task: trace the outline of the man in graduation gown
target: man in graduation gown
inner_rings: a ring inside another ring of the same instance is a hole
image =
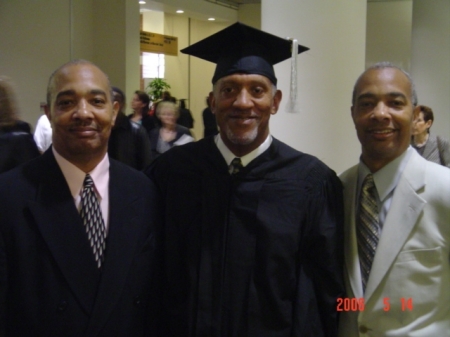
[[[214,88],[210,95],[211,109],[216,116],[220,131],[219,135],[173,149],[157,159],[146,172],[159,188],[165,216],[162,282],[162,306],[160,324],[160,336],[277,336],[281,337],[304,336],[308,337],[335,336],[337,332],[336,300],[342,295],[342,228],[343,218],[341,185],[334,172],[316,158],[293,149],[271,136],[268,125],[270,116],[277,112],[282,94],[277,88],[273,65],[291,56],[291,42],[238,23],[182,51],[215,62],[217,66],[213,80]],[[299,45],[299,52],[308,49]]]

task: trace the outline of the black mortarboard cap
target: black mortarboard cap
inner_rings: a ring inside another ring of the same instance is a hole
[[[215,72],[212,81],[214,83],[221,78],[238,72],[263,75],[270,79],[276,86],[277,80],[274,72],[273,65],[290,58],[292,54],[291,48],[292,44],[292,40],[284,39],[238,22],[188,47],[180,51],[183,53],[188,54],[217,64]],[[298,45],[298,54],[310,49],[309,48]]]

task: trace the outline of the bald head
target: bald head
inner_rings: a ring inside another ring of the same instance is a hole
[[[110,98],[113,97],[112,88],[107,75],[97,66],[93,63],[89,61],[82,59],[78,59],[67,62],[55,70],[51,75],[48,82],[47,88],[47,92],[46,96],[47,104],[49,107],[51,105],[52,93],[55,89],[55,87],[57,84],[58,78],[58,74],[59,74],[66,68],[75,65],[90,65],[97,68],[98,70],[102,72],[106,79],[108,83]]]

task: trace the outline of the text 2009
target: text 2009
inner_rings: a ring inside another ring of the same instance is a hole
[[[337,306],[336,311],[364,311],[365,305],[364,298],[337,298]],[[401,310],[404,311],[413,311],[413,302],[412,298],[400,298]],[[389,311],[391,307],[389,298],[383,298],[383,311]]]
[[[365,303],[364,302],[364,298],[338,298],[337,301],[337,311],[364,311],[364,307]]]

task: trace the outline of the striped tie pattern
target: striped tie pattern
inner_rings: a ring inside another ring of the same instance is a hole
[[[236,157],[236,158],[233,159],[230,165],[230,173],[233,174],[237,174],[243,167],[241,159]]]
[[[375,253],[378,244],[380,232],[377,201],[376,198],[376,187],[375,187],[372,174],[368,174],[364,180],[362,187],[360,198],[357,222],[357,235],[358,249],[363,287],[364,292],[365,291]]]
[[[106,234],[104,223],[99,202],[95,193],[93,180],[89,174],[86,174],[81,195],[81,210],[80,214],[95,258],[98,268],[100,268],[104,258]]]

